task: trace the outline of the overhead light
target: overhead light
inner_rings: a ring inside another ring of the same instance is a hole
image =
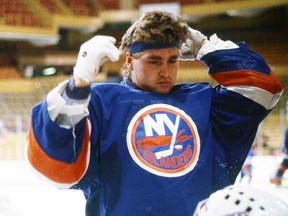
[[[40,65],[36,66],[37,65],[26,65],[24,68],[24,77],[27,78],[40,77],[45,76],[49,76],[56,75],[57,73],[57,68],[53,66],[49,67],[44,67]]]
[[[42,73],[44,76],[48,76],[56,74],[57,71],[55,67],[51,67],[43,69]]]
[[[177,16],[179,16],[181,11],[181,5],[179,3],[175,2],[176,3],[155,3],[143,4],[139,5],[139,13],[141,17],[144,13],[157,10],[159,11],[163,11],[172,13]]]
[[[256,8],[252,9],[234,10],[229,10],[225,13],[228,13],[226,14],[232,17],[237,17],[235,16],[241,17],[245,17],[249,18],[250,17],[254,17],[262,13],[266,10],[268,9],[266,8]]]

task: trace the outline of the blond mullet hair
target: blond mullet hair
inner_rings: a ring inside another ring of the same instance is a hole
[[[129,51],[129,47],[136,42],[155,43],[159,42],[164,43],[170,43],[176,44],[180,47],[182,43],[185,42],[189,35],[189,26],[184,20],[179,17],[167,12],[159,11],[154,11],[146,13],[135,22],[126,32],[122,38],[120,48],[120,53],[125,54]],[[130,77],[130,72],[124,63],[122,70],[122,75]]]

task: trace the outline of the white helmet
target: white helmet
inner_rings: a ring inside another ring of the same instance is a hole
[[[244,186],[240,185],[226,187],[211,194],[209,198],[199,202],[197,206],[193,216],[288,216],[288,204],[279,198],[269,193],[263,191],[254,187],[248,185]]]

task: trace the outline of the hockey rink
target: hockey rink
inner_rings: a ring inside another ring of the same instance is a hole
[[[31,170],[26,161],[0,161],[0,171],[1,175],[0,182],[0,216],[61,216],[65,215],[74,216],[85,216],[85,200],[82,191],[58,189],[41,180],[32,173]]]
[[[56,188],[41,180],[32,173],[26,161],[19,160],[17,161],[0,161],[0,171],[1,175],[0,182],[0,216],[61,216],[65,215],[74,216],[84,216],[85,206],[85,200],[81,191],[71,190],[61,190]],[[281,159],[271,156],[255,156],[252,162],[254,169],[251,185],[262,188],[262,189],[282,198],[288,202],[288,184],[286,183],[280,187],[276,187],[269,183],[269,177]],[[237,181],[236,184],[246,184],[245,179],[241,182]]]

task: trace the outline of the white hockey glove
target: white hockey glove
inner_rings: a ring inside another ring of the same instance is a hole
[[[180,56],[180,60],[185,61],[194,61],[196,58],[198,52],[201,47],[203,41],[207,39],[207,37],[200,32],[189,27],[189,29],[191,36],[187,39],[185,43],[183,43],[180,49],[181,54]]]
[[[84,81],[92,83],[95,79],[95,78],[99,71],[100,67],[105,61],[110,60],[114,62],[119,60],[120,53],[118,49],[115,45],[116,39],[112,37],[108,36],[96,36],[82,44],[79,51],[76,64],[73,71],[74,76],[76,76]]]
[[[209,39],[201,48],[198,52],[196,59],[201,59],[203,56],[207,54],[215,51],[218,50],[232,49],[239,48],[239,46],[233,42],[229,40],[224,41],[219,38],[218,37],[216,34],[213,34]]]

